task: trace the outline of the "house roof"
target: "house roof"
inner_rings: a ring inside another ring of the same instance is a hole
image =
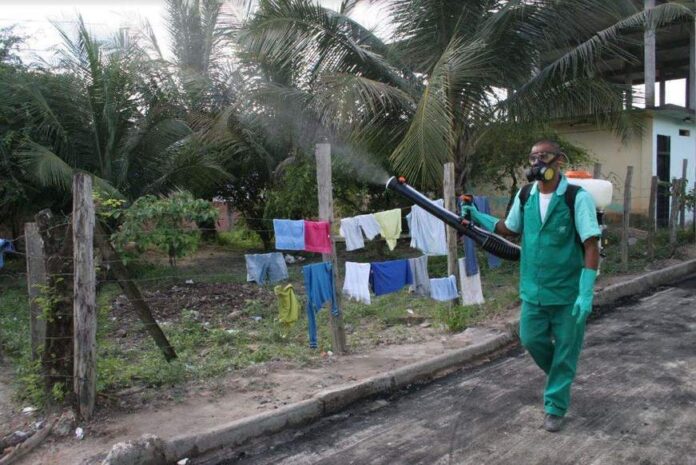
[[[684,19],[666,27],[659,28],[656,32],[656,75],[658,81],[685,78],[689,76],[690,30],[693,26],[693,21]],[[641,27],[634,30],[629,30],[620,46],[635,58],[631,63],[619,58],[607,59],[599,63],[599,70],[601,74],[613,82],[621,84],[626,82],[627,73],[630,73],[633,84],[644,84],[644,56],[643,45],[644,31]],[[643,0],[634,0],[636,11],[640,11],[643,7]],[[664,0],[656,0],[656,6],[667,2]],[[608,17],[606,27],[612,25]],[[555,56],[548,56],[547,59],[553,59]],[[560,54],[560,50],[555,52]]]

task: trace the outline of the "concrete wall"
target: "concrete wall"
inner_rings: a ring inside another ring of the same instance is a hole
[[[682,174],[682,164],[684,158],[688,160],[687,174],[688,184],[693,187],[696,176],[696,129],[693,124],[686,124],[679,120],[666,117],[659,115],[655,115],[653,122],[653,150],[656,154],[657,135],[663,135],[670,136],[671,150],[670,179],[675,178],[681,178]],[[690,131],[690,136],[679,136],[679,129],[685,129]],[[656,173],[656,157],[653,161],[653,172]]]
[[[687,192],[693,188],[696,181],[696,125],[692,122],[686,123],[680,118],[671,118],[667,116],[656,114],[653,121],[653,149],[656,154],[657,138],[658,135],[670,136],[670,180],[675,178],[680,179],[683,173],[683,160],[687,159],[687,170],[686,174],[687,182]],[[693,221],[693,210],[687,208],[686,219],[687,223]],[[679,134],[680,129],[689,131],[688,137]],[[653,170],[656,174],[656,156],[653,162]]]
[[[608,207],[608,211],[622,212],[623,206],[623,193],[627,166],[632,165],[634,169],[632,187],[632,211],[638,213],[647,213],[651,177],[653,172],[652,161],[652,148],[649,142],[652,129],[652,119],[646,118],[646,126],[642,135],[631,138],[625,141],[609,131],[598,129],[592,125],[584,124],[556,127],[557,131],[567,140],[586,149],[596,161],[602,164],[602,175],[614,184],[614,192],[612,204]],[[584,169],[593,172],[593,166],[585,166]]]

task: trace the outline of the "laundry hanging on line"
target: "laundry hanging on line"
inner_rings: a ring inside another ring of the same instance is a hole
[[[430,278],[431,296],[434,300],[441,301],[448,301],[456,299],[459,297],[456,281],[456,278],[453,274],[448,277],[442,278]]]
[[[352,251],[365,247],[363,235],[369,240],[373,240],[376,236],[381,234],[381,227],[375,217],[375,214],[364,214],[359,216],[345,218],[341,219],[341,224],[339,232],[341,236],[345,238],[346,246],[346,251]]]
[[[428,272],[428,256],[424,255],[420,257],[408,259],[409,264],[413,280],[413,284],[410,286],[410,290],[418,295],[425,296],[430,296],[431,289],[430,286],[430,280]]]
[[[479,305],[485,302],[482,291],[481,279],[480,278],[480,273],[468,276],[466,272],[465,259],[461,257],[458,261],[458,266],[460,277],[461,299],[462,305]]]
[[[273,223],[275,240],[275,248],[278,250],[305,250],[305,220],[273,219]]]
[[[471,239],[465,236],[464,241],[464,247],[466,260],[465,264],[466,276],[472,276],[479,273],[479,267],[476,255],[476,247],[475,242]],[[474,196],[474,204],[478,210],[484,213],[490,214],[490,204],[488,198],[484,196]],[[493,254],[488,253],[488,266],[493,269],[499,267],[501,264],[501,259]]]
[[[408,225],[411,238],[410,247],[418,249],[426,255],[448,255],[446,240],[445,225],[443,221],[429,213],[418,205],[414,205],[406,218]],[[442,198],[431,202],[439,207],[443,207],[444,203]]]
[[[331,253],[333,249],[331,239],[330,224],[326,221],[309,221],[305,220],[304,230],[305,234],[305,251],[327,254]]]
[[[369,240],[373,240],[376,236],[380,234],[380,225],[376,220],[374,214],[365,214],[354,217],[358,222],[365,236]]]
[[[279,281],[288,279],[288,273],[287,266],[282,254],[277,252],[262,254],[246,254],[245,257],[247,272],[247,282],[255,282],[261,285],[267,283],[274,283]]]
[[[331,311],[334,316],[338,316],[339,312],[336,302],[335,286],[331,262],[324,262],[316,264],[303,266],[304,285],[307,297],[307,308],[306,306],[308,324],[309,348],[317,348],[317,337],[316,314],[323,306],[326,302],[331,302]]]
[[[345,277],[342,291],[345,296],[357,301],[368,305],[371,304],[370,289],[369,280],[370,282],[370,271],[371,267],[369,263],[365,263],[345,262]]]
[[[405,286],[413,283],[413,277],[412,277],[408,260],[404,259],[381,262],[376,262],[370,263],[370,284],[375,295],[378,296],[398,291]]]
[[[291,283],[286,285],[278,285],[274,287],[274,292],[278,299],[279,309],[279,322],[289,325],[297,321],[299,314],[299,302],[294,291],[294,287]]]
[[[402,230],[401,219],[401,210],[397,208],[391,210],[380,212],[374,214],[375,219],[380,227],[380,234],[385,240],[390,250],[393,250],[397,244],[397,240],[400,236]]]
[[[356,218],[343,218],[340,222],[340,227],[339,232],[341,236],[345,238],[346,251],[351,251],[363,248],[365,244],[364,242],[362,230],[358,221]]]

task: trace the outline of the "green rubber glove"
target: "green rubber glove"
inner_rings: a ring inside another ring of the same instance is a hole
[[[497,223],[498,223],[499,219],[491,215],[486,214],[481,212],[473,205],[463,205],[461,209],[461,215],[466,218],[470,218],[473,223],[477,225],[490,232],[495,232],[495,228]]]
[[[597,274],[597,271],[589,268],[583,268],[581,273],[579,287],[579,293],[574,305],[571,315],[577,319],[577,324],[583,324],[586,320],[592,310],[593,294],[593,290]]]

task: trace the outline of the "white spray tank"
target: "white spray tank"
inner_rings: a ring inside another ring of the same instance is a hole
[[[607,228],[603,221],[604,210],[611,204],[613,195],[613,186],[611,182],[599,179],[593,179],[591,173],[584,171],[566,171],[565,175],[569,183],[581,187],[591,194],[597,210],[597,218],[602,234],[599,246],[600,248],[600,256],[603,256],[602,251],[603,247],[607,245],[607,240],[605,232]]]

